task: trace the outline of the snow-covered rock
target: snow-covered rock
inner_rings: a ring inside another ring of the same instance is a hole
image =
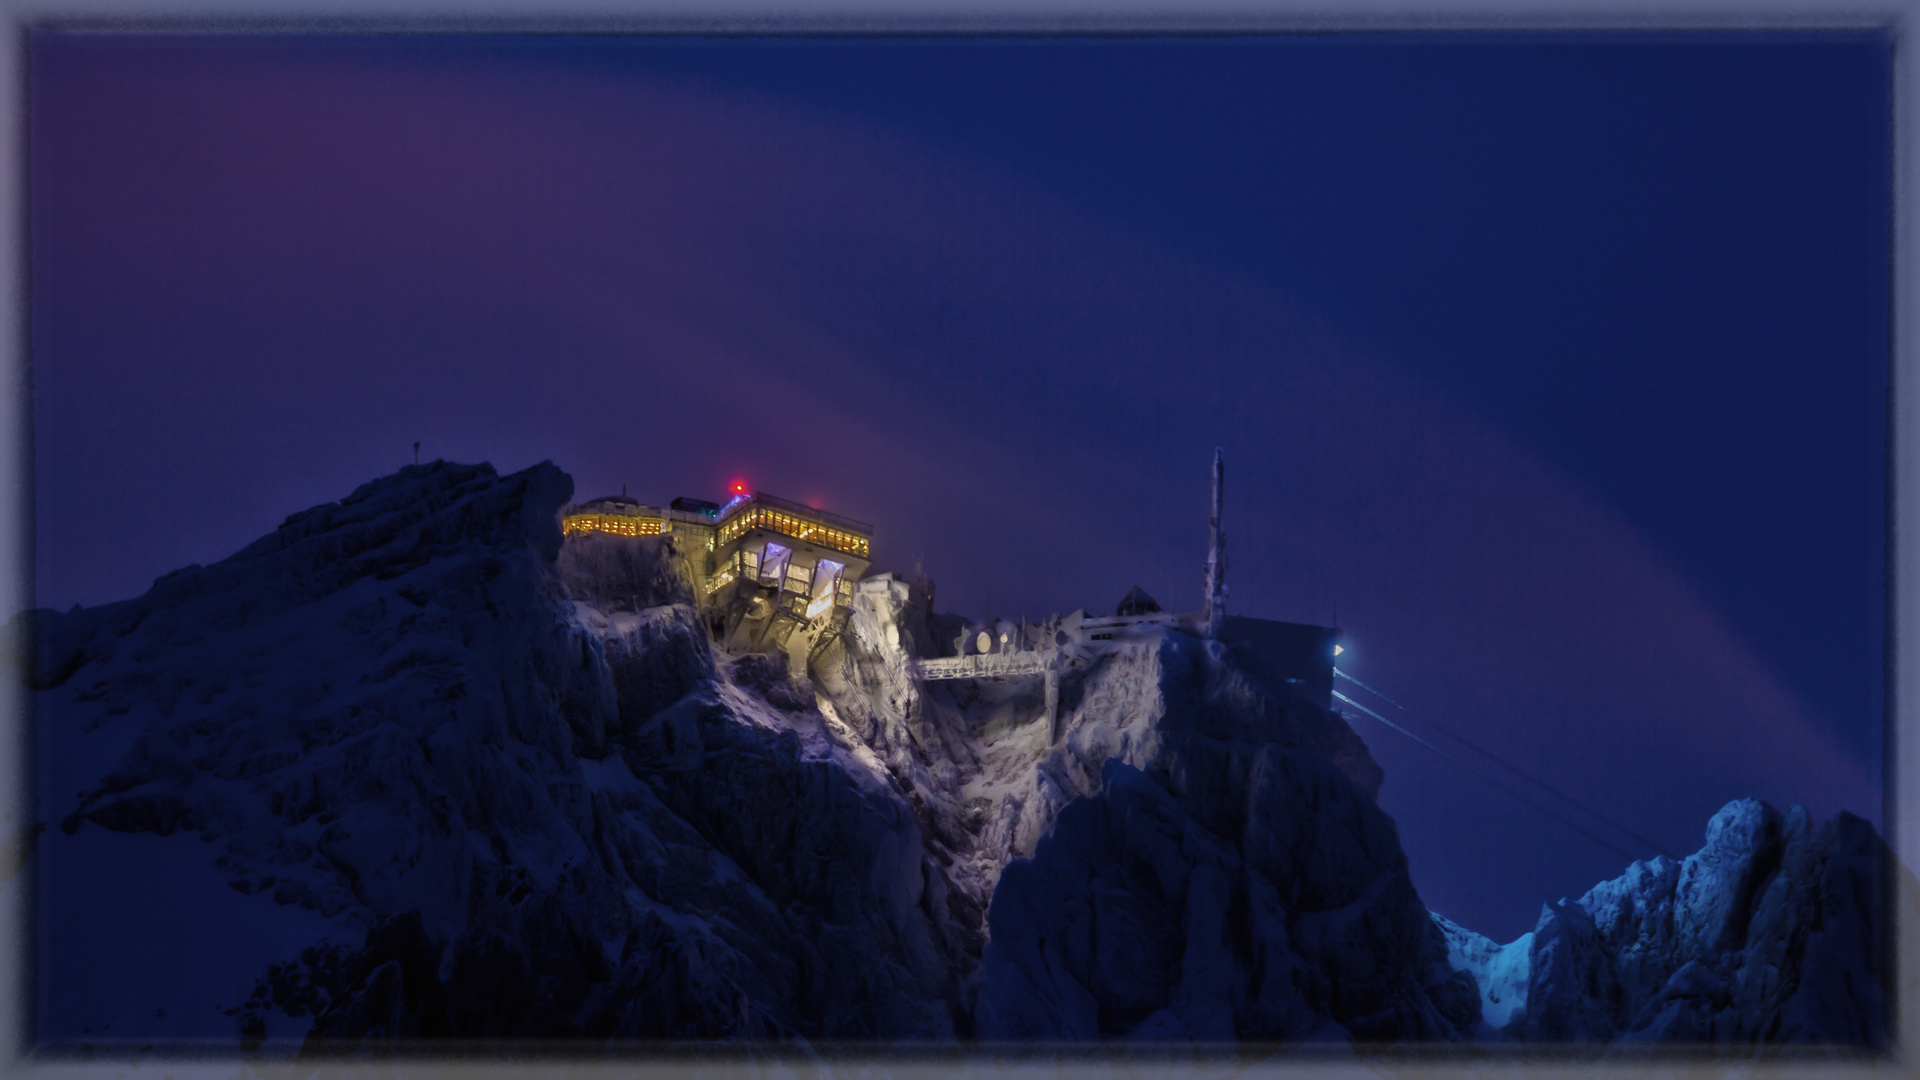
[[[1514,1019],[1515,1033],[1530,1041],[1883,1045],[1888,1031],[1887,920],[1883,888],[1889,853],[1869,823],[1844,812],[1815,829],[1797,805],[1784,815],[1767,804],[1751,799],[1732,802],[1710,820],[1703,849],[1676,864],[1661,857],[1632,865],[1621,877],[1597,885],[1577,901],[1547,905],[1534,932],[1524,1016]]]
[[[1365,1042],[1460,1039],[1490,1024],[1532,1038],[1870,1039],[1885,980],[1861,958],[1876,955],[1877,836],[1854,818],[1809,831],[1804,817],[1739,803],[1717,818],[1705,851],[1677,866],[1657,860],[1548,913],[1531,939],[1500,947],[1424,912],[1392,824],[1376,803],[1381,771],[1341,718],[1289,692],[1256,652],[1146,625],[1063,671],[1053,716],[1042,677],[923,681],[919,662],[953,655],[964,637],[1046,650],[1081,618],[986,627],[931,610],[931,585],[883,574],[858,583],[844,632],[814,652],[732,655],[714,647],[696,609],[692,560],[673,537],[562,536],[558,518],[573,484],[549,463],[515,474],[442,462],[408,468],[299,515],[227,560],[166,575],[143,597],[84,610],[23,613],[13,628],[35,644],[21,676],[34,690],[38,761],[38,1040],[51,1045],[376,1049],[423,1038],[946,1042],[971,1038]]]
[[[1473,982],[1448,966],[1446,939],[1418,900],[1392,823],[1373,800],[1379,772],[1337,716],[1259,685],[1220,645],[1160,632],[1105,658],[1088,673],[1060,746],[1041,772],[1068,801],[1030,855],[1009,864],[993,895],[977,1022],[982,1037],[1052,1041],[1125,1038],[1197,1042],[1457,1040],[1467,1035],[1480,1010]]]
[[[1449,964],[1454,970],[1467,973],[1475,982],[1481,998],[1480,1021],[1475,1034],[1490,1038],[1507,1026],[1515,1012],[1524,1008],[1529,981],[1533,933],[1529,932],[1502,946],[1433,912],[1432,917],[1446,937]]]
[[[43,819],[58,824],[41,847],[44,983],[39,1037],[46,1042],[331,1038],[355,1045],[430,1036],[640,1038],[762,1037],[952,1039],[968,962],[948,912],[928,913],[944,893],[905,791],[868,750],[834,734],[804,685],[767,657],[718,657],[689,606],[670,539],[563,545],[557,519],[572,483],[550,464],[502,478],[490,468],[437,463],[400,472],[301,515],[225,562],[171,573],[140,599],[71,613],[33,612]],[[67,960],[91,956],[96,923],[138,924],[158,893],[178,921],[88,979],[64,974]],[[136,846],[152,879],[137,890],[101,891],[113,836]],[[211,956],[240,943],[213,983],[178,978],[171,946],[183,937]],[[219,893],[266,917],[258,931],[232,935]]]

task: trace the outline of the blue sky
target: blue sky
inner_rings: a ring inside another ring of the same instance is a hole
[[[1136,582],[1174,608],[1198,602],[1210,449],[1227,447],[1234,612],[1345,626],[1354,673],[1672,848],[1690,852],[1719,804],[1742,794],[1879,818],[1887,368],[1890,38],[1876,34],[1333,36],[1264,39],[918,40],[121,38],[38,32],[31,44],[37,602],[62,607],[127,597],[175,566],[221,558],[297,511],[424,454],[519,468],[551,457],[590,495],[713,496],[733,476],[876,523],[880,565],[925,564],[943,606],[975,615],[1107,609]],[[1362,719],[1424,898],[1451,917],[1505,940],[1530,927],[1539,905],[1619,872],[1621,860]]]

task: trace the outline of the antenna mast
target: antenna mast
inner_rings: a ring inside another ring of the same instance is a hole
[[[1205,569],[1205,594],[1203,610],[1204,636],[1210,639],[1217,638],[1225,612],[1226,590],[1224,580],[1227,564],[1225,549],[1225,534],[1221,527],[1224,490],[1224,456],[1222,448],[1216,447],[1212,470],[1211,491],[1210,543]]]

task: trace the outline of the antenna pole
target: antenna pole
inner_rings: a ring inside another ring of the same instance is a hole
[[[415,441],[413,444],[414,456],[414,465],[418,465],[419,450],[421,445],[419,441]]]
[[[1225,534],[1222,528],[1222,512],[1224,493],[1224,453],[1222,448],[1216,447],[1212,470],[1211,489],[1210,542],[1205,569],[1205,593],[1203,609],[1204,636],[1209,639],[1217,638],[1225,613],[1225,587],[1224,580],[1227,564],[1225,552]]]

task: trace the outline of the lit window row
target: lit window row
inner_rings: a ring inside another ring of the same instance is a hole
[[[662,522],[656,519],[595,515],[577,515],[564,519],[563,532],[567,535],[589,532],[603,532],[616,535],[631,536],[652,536],[662,534]]]
[[[869,551],[869,541],[864,538],[816,524],[788,514],[764,508],[754,508],[735,517],[720,529],[718,543],[728,543],[753,527],[763,527],[800,539],[865,557]]]

